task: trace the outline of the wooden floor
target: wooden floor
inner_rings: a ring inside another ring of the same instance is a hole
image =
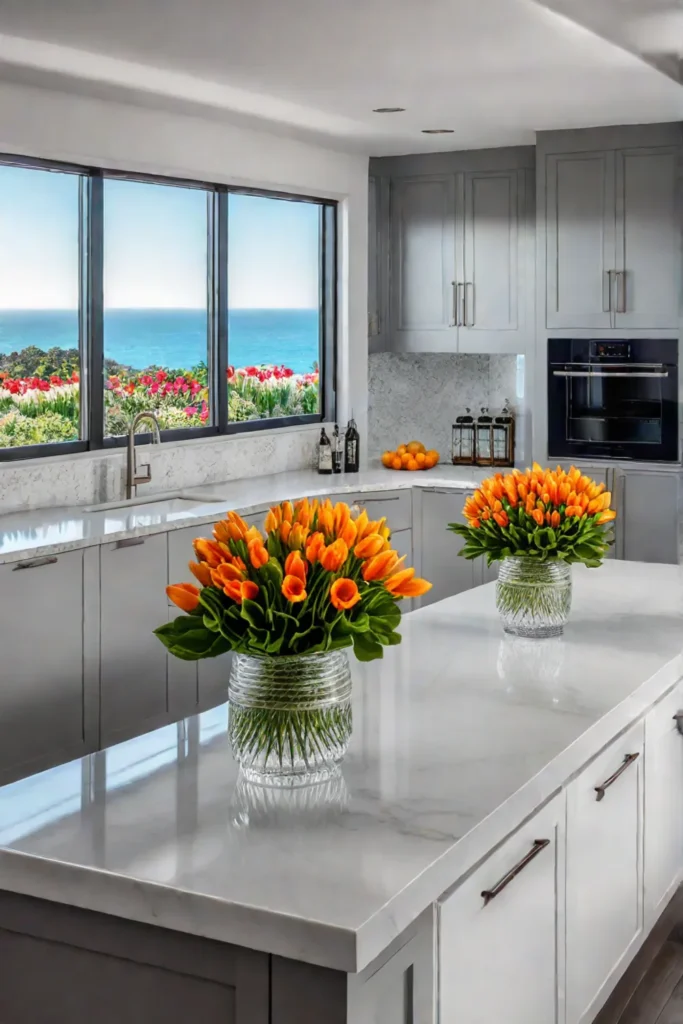
[[[683,1024],[683,891],[679,891],[655,931],[638,955],[601,1013],[594,1024]]]

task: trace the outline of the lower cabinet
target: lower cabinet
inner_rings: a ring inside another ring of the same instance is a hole
[[[661,701],[647,716],[645,727],[645,789],[644,882],[645,926],[649,929],[661,914],[680,881],[683,870],[683,737],[678,729],[678,722],[683,729],[683,683],[679,683],[675,690]]]
[[[448,523],[464,521],[462,510],[466,493],[437,489],[422,489],[416,500],[420,503],[416,524],[418,531],[416,540],[420,559],[418,567],[419,575],[430,581],[433,587],[421,601],[421,608],[469,589],[481,582],[480,569],[477,575],[473,563],[459,556],[465,540],[447,529]]]
[[[563,960],[559,944],[558,913],[563,901],[559,887],[563,876],[564,820],[564,795],[560,795],[550,802],[471,874],[455,891],[441,901],[438,908],[440,1001],[440,1020],[451,1024],[558,1024],[563,1018],[558,993],[563,987],[557,984],[557,965]]]
[[[391,544],[400,557],[406,556],[404,565],[407,567],[412,566],[413,560],[412,530],[402,530],[392,533],[391,538]]]
[[[589,764],[567,788],[567,906],[566,910],[567,976],[567,1024],[589,1024],[601,1008],[638,946],[643,930],[642,889],[644,722],[640,722]]]
[[[100,613],[101,633],[100,656],[100,739],[102,747],[156,727],[181,715],[172,715],[168,698],[166,650],[152,631],[168,619],[168,605],[165,589],[167,582],[167,535],[158,535],[105,544],[100,547]]]
[[[623,520],[620,533],[621,547],[617,556],[628,560],[652,563],[679,564],[678,513],[678,496],[679,484],[678,475],[674,473],[641,472],[629,470],[623,473],[621,506],[619,510]]]
[[[0,781],[6,781],[82,755],[97,747],[97,680],[88,680],[84,668],[84,551],[75,551],[0,566],[0,649],[2,660],[0,688]]]

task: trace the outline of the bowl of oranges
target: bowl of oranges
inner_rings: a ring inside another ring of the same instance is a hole
[[[438,464],[440,456],[436,450],[428,450],[420,441],[412,441],[407,444],[399,445],[395,451],[386,451],[382,456],[382,463],[387,469],[414,471],[431,469]]]

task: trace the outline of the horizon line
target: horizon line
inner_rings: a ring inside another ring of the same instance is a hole
[[[205,306],[105,306],[103,312],[120,311],[187,311],[208,312]],[[319,307],[315,306],[229,306],[227,312],[245,311],[318,311]],[[55,306],[47,307],[11,306],[6,307],[0,306],[0,313],[7,312],[79,312],[79,307],[70,307]]]

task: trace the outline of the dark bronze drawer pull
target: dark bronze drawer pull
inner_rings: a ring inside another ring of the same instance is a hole
[[[125,538],[115,542],[115,549],[117,550],[144,545],[146,539],[133,537],[131,538]]]
[[[493,889],[481,891],[481,895],[484,901],[484,906],[487,906],[533,859],[545,848],[550,844],[550,839],[534,840],[532,848],[527,855],[498,882]]]
[[[676,722],[676,726],[679,732],[683,735],[683,711],[676,713],[673,717],[674,721]]]
[[[27,561],[19,562],[14,566],[13,571],[16,571],[41,567],[55,564],[59,561],[57,557],[44,556],[46,557],[40,557]]]
[[[628,767],[638,759],[639,753],[625,755],[625,757],[621,767],[611,776],[606,780],[601,785],[594,787],[597,795],[595,799],[599,802],[604,798],[606,790],[625,772]]]

